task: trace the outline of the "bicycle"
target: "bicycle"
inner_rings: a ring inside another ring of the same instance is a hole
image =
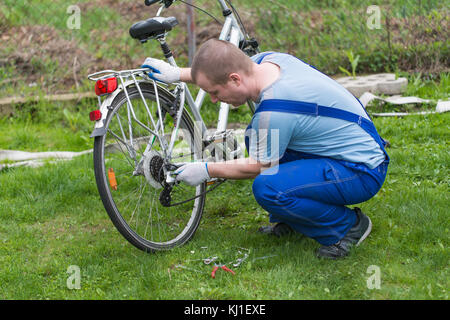
[[[96,124],[91,135],[94,139],[94,169],[97,187],[105,209],[117,230],[135,247],[147,252],[171,249],[184,244],[192,238],[199,225],[204,208],[206,193],[220,185],[224,180],[213,180],[195,187],[190,187],[176,182],[172,173],[183,163],[205,159],[217,161],[241,157],[243,153],[232,130],[227,130],[229,106],[224,103],[220,104],[217,129],[213,134],[209,134],[200,112],[206,93],[200,89],[195,101],[186,83],[180,82],[170,85],[154,80],[147,75],[148,67],[119,71],[105,70],[88,75],[89,80],[96,81],[95,89],[98,96],[99,109],[91,112],[90,117]],[[153,39],[158,41],[165,57],[172,66],[177,65],[172,53],[165,40],[167,35],[178,23],[175,17],[162,17],[161,12],[173,4],[176,0],[146,0],[145,4],[149,6],[158,2],[161,4],[156,16],[132,25],[129,35],[143,43]],[[229,0],[218,0],[225,18],[219,38],[233,43],[247,54],[252,55],[259,52],[257,41],[247,34],[238,13]],[[254,112],[254,104],[248,100],[249,108]]]

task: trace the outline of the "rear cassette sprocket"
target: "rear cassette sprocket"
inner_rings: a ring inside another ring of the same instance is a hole
[[[152,150],[144,154],[143,168],[146,179],[153,188],[157,189],[161,189],[164,185],[165,175],[163,167],[164,161],[160,154],[156,150]]]

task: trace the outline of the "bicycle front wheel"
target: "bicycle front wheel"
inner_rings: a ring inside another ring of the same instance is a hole
[[[170,163],[174,164],[198,160],[201,155],[201,137],[196,138],[193,121],[187,111],[183,112],[179,128],[174,131],[175,116],[174,107],[175,97],[164,90],[158,90],[159,110],[153,85],[143,83],[140,87],[145,103],[137,87],[131,86],[127,88],[128,98],[123,91],[113,100],[105,122],[106,134],[95,138],[94,147],[94,168],[97,185],[104,207],[116,228],[134,246],[147,252],[170,249],[183,244],[192,238],[200,222],[204,205],[206,183],[193,188],[184,184],[174,185],[170,195],[174,204],[198,196],[194,200],[170,207],[161,205],[160,197],[165,178],[163,165],[166,159],[165,155],[172,132],[177,132]],[[158,136],[153,134],[163,127],[165,134]]]

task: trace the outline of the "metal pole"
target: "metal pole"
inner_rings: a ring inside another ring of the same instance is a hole
[[[186,6],[187,10],[187,20],[188,42],[188,56],[189,66],[191,66],[196,49],[195,27],[194,11],[192,6],[188,5]],[[192,4],[193,0],[187,0],[187,4]]]

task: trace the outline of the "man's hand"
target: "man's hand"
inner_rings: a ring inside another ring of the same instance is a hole
[[[174,173],[176,176],[176,181],[182,181],[191,186],[196,186],[210,179],[206,162],[194,162],[192,163],[188,163],[177,169]]]
[[[173,66],[168,63],[158,59],[148,57],[144,62],[141,68],[149,68],[153,71],[147,75],[153,79],[169,83],[180,81],[181,69]]]

